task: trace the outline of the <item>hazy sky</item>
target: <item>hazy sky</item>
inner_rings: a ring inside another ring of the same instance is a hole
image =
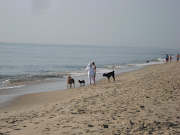
[[[131,46],[150,46],[180,48],[180,0],[0,0],[0,42],[11,42],[34,43],[59,44],[93,45],[108,45]]]

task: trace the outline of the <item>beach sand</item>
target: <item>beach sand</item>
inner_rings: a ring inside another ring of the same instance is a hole
[[[88,86],[52,92],[38,93],[21,96],[5,107],[0,109],[0,135],[48,135],[79,135],[83,134],[92,135],[144,135],[155,134],[170,135],[174,134],[176,135],[180,134],[180,62],[174,62],[170,63],[150,66],[143,69],[118,75],[116,75],[116,82],[112,81],[112,77],[110,82],[106,79],[99,81],[96,86]]]

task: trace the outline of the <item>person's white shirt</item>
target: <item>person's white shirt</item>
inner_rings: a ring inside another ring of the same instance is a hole
[[[85,69],[88,70],[88,76],[90,76],[94,75],[94,68],[93,67],[89,67],[89,66]]]

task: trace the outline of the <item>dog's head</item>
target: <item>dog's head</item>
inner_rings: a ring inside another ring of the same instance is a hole
[[[71,79],[71,76],[68,76],[68,79]]]
[[[106,76],[105,72],[103,75],[104,76]]]
[[[72,80],[71,76],[68,76],[67,82],[70,83],[71,79]]]

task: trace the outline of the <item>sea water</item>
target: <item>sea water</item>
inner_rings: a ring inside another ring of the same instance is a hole
[[[84,79],[88,85],[87,72],[85,69],[89,63],[94,61],[96,65],[97,69],[97,80],[103,79],[102,74],[109,72],[114,70],[116,74],[130,71],[138,69],[148,65],[164,63],[165,53],[171,54],[174,58],[176,51],[172,50],[157,48],[130,47],[110,46],[104,46],[70,45],[63,45],[41,44],[33,44],[11,43],[0,43],[0,103],[7,101],[11,98],[20,95],[31,93],[39,92],[52,91],[62,89],[66,89],[66,81],[68,76],[72,76],[76,82],[76,86],[79,86],[78,81]],[[22,82],[37,82],[34,84],[28,85]],[[37,83],[48,79],[48,83]]]

